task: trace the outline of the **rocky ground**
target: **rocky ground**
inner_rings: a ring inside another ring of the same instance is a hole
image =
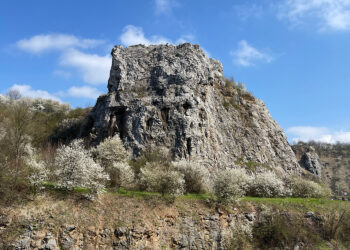
[[[321,229],[316,229],[322,225],[329,225],[330,221],[330,214],[337,215],[333,220],[338,220],[341,215],[342,211],[349,211],[350,206],[347,202],[294,199],[271,199],[245,198],[237,204],[229,205],[220,205],[189,196],[180,197],[173,202],[157,196],[127,197],[116,194],[105,194],[93,202],[83,199],[78,195],[65,196],[55,192],[43,194],[24,204],[1,209],[0,218],[0,249],[7,249],[254,249],[274,246],[285,249],[309,249],[313,246],[323,245],[332,249],[343,244],[340,240],[323,238]],[[307,232],[299,232],[300,227]]]

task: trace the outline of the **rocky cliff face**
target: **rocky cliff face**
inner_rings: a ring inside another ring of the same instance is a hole
[[[243,90],[225,84],[222,65],[219,61],[208,58],[198,45],[193,45],[186,43],[177,46],[169,45],[156,45],[148,46],[138,45],[125,48],[118,46],[114,47],[112,51],[113,60],[108,85],[108,94],[99,97],[82,130],[82,136],[92,134],[97,142],[108,136],[119,134],[128,150],[136,156],[148,147],[165,147],[171,150],[173,158],[200,158],[212,167],[232,166],[237,162],[251,162],[268,165],[269,167],[283,169],[283,171],[299,171],[299,167],[293,151],[287,141],[283,131],[271,117],[263,102],[253,97]]]
[[[299,161],[300,166],[308,171],[313,174],[319,177],[322,177],[322,172],[323,166],[321,162],[317,153],[316,152],[314,147],[305,145],[304,147],[299,147],[301,148],[295,147],[293,148]]]
[[[301,143],[293,145],[293,149],[300,164],[300,166],[312,172],[317,171],[319,176],[326,180],[326,181],[332,190],[336,195],[343,195],[344,191],[349,192],[350,190],[350,144],[336,144],[314,143],[309,143]],[[321,171],[317,170],[321,168]]]

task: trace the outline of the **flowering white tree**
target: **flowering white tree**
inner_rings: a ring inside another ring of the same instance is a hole
[[[29,174],[28,179],[34,190],[35,193],[39,188],[48,178],[48,170],[46,167],[45,163],[39,159],[37,155],[32,154],[31,156],[26,159],[26,163],[29,168]]]
[[[331,194],[331,192],[327,186],[308,180],[302,178],[297,176],[292,176],[288,178],[287,177],[286,183],[290,190],[293,197],[312,198],[316,198],[329,197]]]
[[[238,198],[244,195],[252,179],[249,177],[244,169],[224,169],[226,170],[221,170],[217,172],[214,183],[214,193],[220,202],[227,202],[234,201]]]
[[[211,189],[212,184],[211,186],[210,174],[207,168],[201,164],[197,161],[180,160],[176,162],[172,162],[172,164],[176,170],[180,172],[184,175],[185,185],[185,189],[187,193],[192,193],[209,192]]]
[[[93,160],[91,156],[89,151],[84,148],[82,140],[74,140],[72,143],[66,146],[63,146],[57,150],[57,154],[55,158],[55,162],[56,168],[55,175],[57,178],[57,182],[58,186],[67,189],[72,189],[75,187],[82,187],[89,188],[93,192],[98,192],[104,187],[104,183],[109,179],[108,175],[104,173],[103,168],[97,163]]]
[[[103,167],[108,167],[112,166],[115,162],[126,162],[129,158],[128,152],[126,151],[120,138],[116,135],[117,136],[107,138],[102,142],[94,149],[92,151],[93,154]]]
[[[255,175],[255,177],[251,182],[249,194],[253,196],[262,197],[282,197],[288,195],[288,189],[285,188],[284,183],[275,173],[271,171],[267,171],[267,172],[260,173]]]
[[[141,169],[140,178],[140,184],[147,190],[155,192],[159,192],[163,195],[168,194],[172,196],[178,196],[184,193],[184,188],[185,182],[183,174],[177,171],[170,167],[166,167],[162,166],[157,163],[147,163],[145,167]]]
[[[134,172],[130,165],[125,162],[117,162],[113,164],[113,166],[109,168],[109,173],[112,184],[110,185],[114,186],[119,187],[129,188],[133,187],[135,176]]]
[[[134,173],[132,169],[127,162],[129,158],[128,152],[125,149],[121,140],[118,135],[116,136],[107,138],[96,147],[91,150],[92,153],[97,162],[99,162],[101,165],[110,176],[110,186],[115,187],[131,187],[134,180]]]

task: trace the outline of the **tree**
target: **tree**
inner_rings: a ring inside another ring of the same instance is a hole
[[[7,159],[7,161],[12,167],[16,175],[18,173],[23,162],[25,156],[28,155],[28,148],[30,144],[30,137],[28,136],[30,127],[30,123],[32,115],[28,107],[25,103],[21,102],[17,102],[10,106],[6,112],[4,121],[3,122],[3,129],[5,132],[5,134],[0,142],[1,150],[0,154]]]
[[[22,96],[20,92],[16,89],[12,89],[8,91],[6,95],[11,99],[9,100],[17,100],[21,98]]]
[[[84,148],[82,140],[74,140],[70,145],[60,147],[57,151],[57,154],[55,158],[55,163],[56,169],[55,174],[57,181],[58,186],[65,189],[70,190],[74,189],[76,187],[80,187],[89,188],[91,193],[98,193],[105,185],[105,184],[109,179],[108,175],[104,173],[103,168],[99,164],[95,162],[91,156],[89,151]]]

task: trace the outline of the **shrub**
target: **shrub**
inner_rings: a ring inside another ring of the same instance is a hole
[[[94,149],[92,151],[93,154],[97,160],[104,168],[112,167],[114,163],[119,162],[126,162],[128,159],[128,154],[124,147],[122,142],[120,138],[116,135],[117,136],[107,138],[102,142]]]
[[[316,182],[304,179],[300,177],[296,176],[292,176],[286,180],[287,185],[291,191],[291,195],[294,197],[309,198],[316,198],[329,197],[331,194],[329,188],[324,185],[316,183]]]
[[[150,148],[146,148],[146,150],[142,152],[142,154],[135,160],[133,160],[129,162],[130,164],[133,168],[136,175],[137,176],[139,175],[142,168],[146,166],[147,163],[153,163],[167,167],[170,167],[170,163],[169,159],[171,158],[167,149],[163,148],[158,148],[154,149]]]
[[[110,167],[108,172],[110,177],[111,185],[113,187],[121,187],[128,188],[132,187],[134,182],[135,176],[133,171],[129,164],[125,162],[115,162],[112,167]]]
[[[102,142],[95,148],[91,150],[94,157],[100,164],[110,176],[110,187],[125,187],[130,186],[134,179],[134,174],[132,169],[127,163],[128,158],[128,154],[124,147],[122,142],[119,136],[114,136],[106,139]]]
[[[275,173],[271,171],[267,171],[267,172],[260,173],[255,175],[255,177],[251,182],[249,189],[249,194],[253,196],[262,197],[280,197],[284,196],[288,194],[287,190],[284,186],[284,182],[280,179],[277,177]]]
[[[44,182],[47,181],[48,177],[48,172],[44,162],[38,159],[38,157],[36,154],[32,154],[30,158],[27,159],[26,163],[29,169],[29,174],[28,176],[29,182],[32,186],[35,194],[37,191]]]
[[[104,183],[110,178],[103,172],[103,168],[97,163],[95,163],[90,154],[83,146],[82,140],[74,140],[72,143],[66,146],[63,146],[57,150],[57,154],[55,158],[55,162],[56,168],[55,174],[57,179],[57,183],[59,187],[70,190],[76,187],[80,187],[89,188],[91,192],[97,192],[104,187]]]
[[[145,167],[140,170],[140,183],[143,188],[149,191],[160,192],[163,196],[166,194],[173,196],[183,195],[184,191],[185,182],[183,174],[177,171],[170,167],[165,167],[156,163],[147,163]]]
[[[177,162],[173,162],[172,164],[175,168],[177,170],[183,174],[184,175],[185,185],[185,191],[188,193],[196,193],[207,192],[211,190],[210,175],[208,169],[199,163],[194,161],[190,161],[182,160]]]
[[[322,240],[319,236],[317,229],[314,225],[309,223],[301,216],[297,214],[289,214],[277,211],[272,211],[274,212],[260,214],[260,219],[254,224],[253,233],[253,237],[255,244],[255,249],[296,249],[295,246],[301,243],[303,244],[303,249],[318,249],[316,246],[320,244]]]
[[[220,202],[228,202],[233,201],[240,197],[244,195],[247,187],[250,182],[250,178],[244,169],[226,169],[222,171],[219,171],[216,175],[213,188],[214,189],[214,193]]]

